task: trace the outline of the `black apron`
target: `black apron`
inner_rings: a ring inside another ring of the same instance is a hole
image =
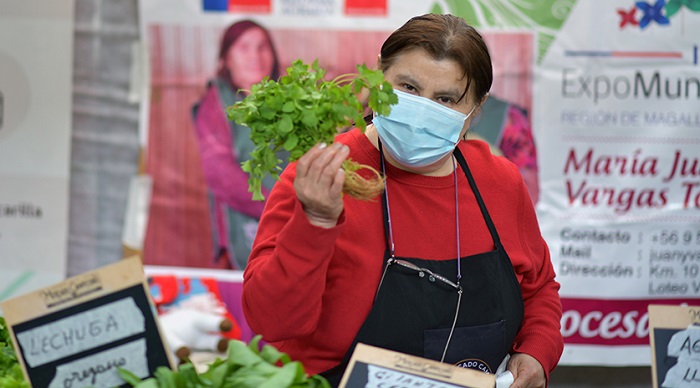
[[[384,273],[379,285],[373,306],[341,363],[328,371],[321,373],[334,387],[338,385],[357,342],[404,353],[493,373],[507,354],[521,326],[524,311],[521,290],[509,258],[503,246],[470,171],[461,152],[456,147],[454,156],[465,173],[495,245],[495,250],[462,258],[440,261],[415,258],[392,257],[389,245],[389,226],[387,191],[383,193],[385,231],[387,235],[387,248],[384,255]],[[457,259],[461,264],[461,281],[457,284]],[[441,276],[459,288],[439,280]],[[410,264],[417,266],[421,271],[409,268]],[[383,168],[383,155],[380,147]]]

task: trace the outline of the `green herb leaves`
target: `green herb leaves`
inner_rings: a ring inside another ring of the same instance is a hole
[[[0,316],[0,388],[29,388],[30,385],[24,378],[22,370],[18,362],[17,356],[12,345],[10,335],[5,323],[4,319]]]
[[[364,131],[363,105],[357,95],[365,89],[369,91],[368,105],[376,114],[387,115],[390,111],[390,106],[398,102],[390,83],[385,80],[382,71],[369,69],[364,65],[357,66],[358,73],[342,75],[331,81],[324,81],[325,70],[321,69],[316,60],[311,66],[297,59],[287,70],[287,74],[277,81],[266,78],[258,84],[253,85],[247,97],[227,109],[228,118],[251,129],[251,139],[256,146],[247,161],[242,164],[242,169],[250,174],[249,188],[254,200],[264,200],[261,190],[262,179],[268,174],[278,179],[280,169],[277,153],[283,150],[289,151],[289,161],[295,161],[316,144],[321,142],[332,143],[339,129],[354,124]]]
[[[288,387],[303,388],[330,388],[329,382],[319,375],[308,376],[300,362],[291,360],[288,355],[277,350],[274,346],[265,343],[260,350],[261,335],[252,339],[248,345],[241,341],[235,340],[230,341],[226,359],[218,359],[211,364],[205,372],[199,374],[191,363],[181,364],[176,372],[164,367],[159,367],[155,373],[155,377],[142,381],[132,373],[122,369],[119,370],[120,376],[128,383],[138,388],[178,388],[201,387],[282,388]]]

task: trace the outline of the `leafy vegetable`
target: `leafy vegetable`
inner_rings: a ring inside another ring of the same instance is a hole
[[[28,388],[30,387],[29,383],[25,380],[11,341],[10,335],[5,323],[4,318],[0,317],[0,388]]]
[[[226,359],[217,359],[201,374],[197,372],[193,364],[187,363],[180,365],[177,370],[173,371],[166,367],[159,367],[151,378],[142,381],[132,373],[123,369],[119,369],[120,376],[129,384],[138,388],[178,388],[201,387],[281,388],[290,387],[300,388],[307,387],[330,388],[330,384],[320,375],[308,376],[300,362],[291,360],[287,354],[278,351],[274,346],[265,343],[260,350],[260,335],[252,339],[248,345],[241,341],[230,340]]]
[[[310,66],[297,59],[286,69],[287,73],[277,81],[266,78],[252,86],[248,96],[227,109],[228,118],[251,129],[251,139],[256,146],[251,153],[251,158],[242,164],[242,169],[250,174],[249,188],[255,200],[264,200],[261,190],[262,179],[268,174],[278,179],[281,161],[278,157],[278,152],[289,151],[289,161],[295,161],[319,142],[332,143],[340,128],[354,124],[364,131],[363,105],[357,95],[365,89],[369,92],[368,105],[375,112],[381,115],[388,115],[392,105],[398,102],[391,85],[379,70],[372,70],[363,65],[357,66],[358,73],[342,75],[330,81],[324,80],[325,70],[320,69],[317,60]],[[342,167],[346,173],[344,192],[361,199],[370,199],[383,190],[383,178],[376,170],[346,160]],[[375,176],[370,182],[356,172],[363,167],[371,169]]]

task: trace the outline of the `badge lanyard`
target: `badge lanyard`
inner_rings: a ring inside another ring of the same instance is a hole
[[[403,266],[418,271],[420,277],[425,276],[425,272],[429,274],[429,280],[433,282],[438,279],[456,288],[458,295],[457,306],[455,312],[454,318],[446,344],[440,361],[443,362],[456,325],[463,291],[460,284],[461,278],[461,252],[460,239],[459,216],[458,183],[456,163],[454,156],[452,156],[455,193],[456,244],[457,254],[457,265],[456,284],[441,276],[434,273],[429,270],[415,266],[410,263],[405,263],[395,258],[395,249],[388,194],[388,185],[385,184],[385,189],[384,198],[387,211],[387,217],[390,257],[387,261],[387,266],[385,266],[379,285],[380,288],[386,274],[387,268],[391,265],[397,263]],[[381,164],[381,172],[386,177],[385,161],[380,138],[378,140]]]

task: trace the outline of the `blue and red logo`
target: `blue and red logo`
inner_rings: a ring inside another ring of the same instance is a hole
[[[616,9],[620,19],[619,28],[636,27],[644,29],[653,24],[663,25],[670,25],[670,18],[686,9],[692,12],[700,12],[700,0],[665,0],[658,0],[654,3],[650,3],[643,1],[638,1],[629,9]]]
[[[271,0],[202,0],[202,8],[204,11],[217,12],[242,13],[248,13],[267,14],[271,12]]]
[[[693,12],[700,12],[700,0],[658,0],[654,2],[636,1],[630,9],[616,9],[620,19],[619,24],[619,29],[636,28],[643,30],[653,25],[665,27],[671,25],[671,18],[686,10]],[[668,51],[641,51],[619,50],[565,50],[565,56],[573,56],[619,58],[654,59],[664,59],[676,61],[688,59],[696,66],[699,62],[699,56],[698,45],[693,45],[687,53],[678,50]]]

